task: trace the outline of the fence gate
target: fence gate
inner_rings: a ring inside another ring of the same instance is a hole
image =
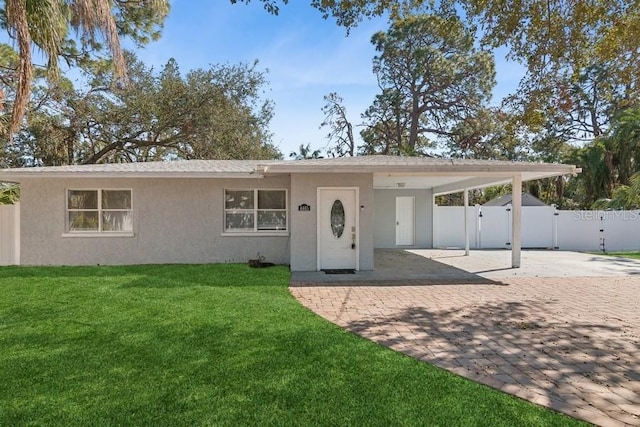
[[[553,249],[555,247],[554,236],[556,207],[546,206],[528,206],[522,208],[522,220],[521,239],[523,248]]]
[[[480,207],[479,217],[478,217],[480,233],[479,234],[480,248],[510,248],[511,240],[511,207],[495,206],[489,207]]]

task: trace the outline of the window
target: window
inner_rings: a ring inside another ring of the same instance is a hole
[[[132,191],[117,189],[74,189],[67,192],[67,231],[71,233],[93,232],[106,233],[132,232]]]
[[[330,219],[331,229],[334,236],[339,239],[343,234],[345,226],[346,220],[345,214],[344,207],[341,201],[338,199],[333,202],[330,214]]]
[[[257,190],[225,190],[225,231],[232,232],[252,232],[287,231],[287,190]]]

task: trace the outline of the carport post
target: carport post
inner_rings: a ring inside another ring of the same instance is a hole
[[[469,191],[466,187],[464,190],[464,223],[465,245],[465,256],[469,256],[470,241],[469,234],[468,208],[469,206]]]
[[[512,249],[511,247],[512,255],[512,268],[519,268],[521,264],[521,242],[522,196],[522,178],[521,174],[514,174],[512,182]]]

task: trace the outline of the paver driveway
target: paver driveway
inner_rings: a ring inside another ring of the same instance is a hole
[[[640,275],[623,275],[614,277],[505,277],[497,279],[464,280],[461,285],[451,279],[423,281],[311,284],[290,287],[292,294],[307,307],[329,320],[366,338],[487,385],[596,424],[605,426],[640,425]]]

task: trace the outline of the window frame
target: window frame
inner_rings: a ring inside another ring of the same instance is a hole
[[[90,237],[102,237],[111,236],[115,237],[128,236],[133,236],[133,213],[134,207],[133,192],[133,188],[110,188],[106,187],[92,188],[74,188],[67,188],[65,192],[65,230],[64,237],[76,237],[81,236]],[[104,230],[103,212],[129,212],[131,217],[131,230]],[[72,230],[70,226],[70,212],[96,212],[98,219],[98,225],[97,229],[78,230]],[[103,191],[128,191],[130,195],[130,208],[126,209],[107,209],[103,208]],[[96,209],[80,209],[70,208],[70,193],[75,191],[91,191],[97,193],[97,205]]]
[[[284,188],[225,188],[223,191],[223,230],[222,235],[276,235],[280,236],[289,234],[289,198],[288,189]],[[228,209],[226,206],[226,194],[231,191],[244,191],[253,193],[253,208],[247,209],[234,208]],[[284,209],[275,209],[259,208],[259,191],[277,191],[284,192],[284,199],[285,205]],[[285,229],[260,229],[258,220],[260,212],[284,212],[285,216]],[[251,213],[253,216],[253,229],[231,229],[227,228],[227,213]]]

